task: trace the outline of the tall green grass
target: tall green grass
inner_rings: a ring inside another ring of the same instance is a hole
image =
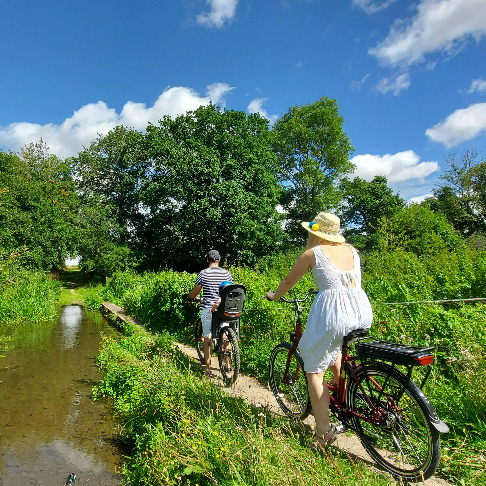
[[[486,369],[484,355],[486,347],[486,303],[412,304],[406,302],[414,301],[464,298],[486,296],[485,252],[465,252],[460,257],[450,253],[423,260],[408,252],[377,253],[363,257],[364,285],[374,308],[373,336],[395,342],[436,347],[435,360],[431,375],[424,390],[442,419],[449,425],[451,432],[441,437],[445,452],[439,471],[455,483],[484,484],[485,459],[482,451],[486,449]],[[154,332],[169,332],[178,339],[192,344],[193,326],[198,311],[185,303],[183,295],[192,289],[196,275],[168,271],[157,274],[119,274],[110,279],[103,291],[103,298],[114,301],[126,309],[129,314],[142,320]],[[272,262],[273,266],[255,270],[243,267],[231,268],[235,281],[245,284],[247,291],[246,307],[241,322],[241,341],[242,371],[266,382],[270,349],[279,342],[288,339],[294,320],[290,306],[280,303],[271,303],[261,300],[266,291],[275,288],[292,264],[292,259],[284,258]],[[313,284],[309,273],[291,292],[295,295],[303,295]],[[422,370],[415,370],[416,381],[420,382]]]
[[[43,320],[55,317],[58,313],[58,301],[60,293],[60,286],[58,282],[54,281],[41,272],[30,271],[19,269],[7,269],[3,268],[0,274],[0,325],[24,323],[34,323]]]
[[[287,419],[271,417],[265,409],[247,405],[242,399],[227,396],[223,391],[201,376],[199,369],[191,370],[190,362],[172,346],[172,336],[164,332],[155,337],[132,325],[124,325],[125,337],[118,341],[106,339],[97,360],[105,373],[102,383],[94,390],[95,397],[111,397],[114,401],[114,410],[123,424],[133,447],[123,469],[129,484],[136,485],[210,485],[305,485],[312,484],[335,485],[390,485],[390,478],[363,464],[358,464],[336,448],[332,448],[326,458],[308,449],[311,433],[301,425],[292,424]]]

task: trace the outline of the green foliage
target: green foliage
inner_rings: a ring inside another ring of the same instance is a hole
[[[248,115],[241,111],[224,110],[209,104],[175,118],[165,117],[158,126],[150,125],[145,134],[119,127],[97,141],[79,155],[74,162],[79,179],[78,186],[83,202],[81,214],[81,265],[84,270],[100,276],[109,276],[115,271],[136,267],[151,270],[165,268],[195,271],[210,248],[217,248],[228,262],[254,264],[259,257],[282,245],[284,234],[276,208],[280,192],[277,177],[276,159],[270,148],[268,121],[256,114]]]
[[[278,156],[281,183],[284,191],[281,203],[287,214],[287,230],[292,240],[303,245],[306,236],[302,233],[299,223],[304,220],[310,221],[321,211],[337,206],[340,200],[339,183],[342,177],[354,168],[348,159],[353,150],[351,142],[343,130],[343,119],[339,114],[337,101],[324,97],[309,105],[292,107],[276,122],[272,131],[273,149]]]
[[[360,250],[371,249],[376,245],[376,233],[383,218],[391,218],[396,212],[404,207],[404,200],[397,194],[393,194],[392,190],[387,186],[387,179],[382,176],[377,176],[370,182],[357,177],[352,180],[344,179],[341,184],[341,190],[343,194],[343,199],[341,203],[340,216],[345,223],[346,229],[344,233],[346,239]]]
[[[450,154],[446,161],[449,167],[440,178],[442,183],[434,192],[434,197],[427,200],[434,211],[442,213],[453,226],[464,236],[470,236],[476,233],[486,233],[486,161],[477,162],[479,151],[465,151],[459,159],[456,154]]]
[[[171,338],[165,333],[155,337],[135,329],[131,334],[119,340],[105,339],[98,361],[105,373],[101,384],[94,391],[95,397],[111,397],[114,402],[114,409],[124,427],[124,431],[132,447],[124,468],[126,479],[131,485],[156,484],[180,485],[239,484],[278,485],[285,484],[347,484],[343,478],[358,478],[362,485],[388,485],[389,478],[372,469],[349,460],[345,454],[330,455],[328,460],[323,460],[321,454],[309,452],[308,446],[309,436],[302,425],[293,425],[283,418],[271,417],[265,409],[248,405],[241,399],[227,396],[221,389],[191,371],[190,363],[173,345]]]
[[[280,222],[281,217],[275,210],[280,192],[276,175],[276,159],[269,146],[268,121],[256,114],[248,115],[239,111],[223,111],[211,104],[173,119],[165,117],[158,126],[148,126],[147,139],[154,171],[142,188],[142,198],[150,213],[142,239],[145,255],[151,259],[150,268],[165,267],[182,270],[195,271],[205,259],[206,251],[216,247],[228,264],[254,264],[257,259],[280,245],[284,237]]]
[[[433,212],[427,203],[413,204],[404,208],[397,212],[390,218],[383,220],[378,230],[378,247],[383,250],[392,251],[396,249],[402,249],[423,257],[431,257],[443,251],[459,252],[466,247],[464,241],[454,228],[442,214]]]
[[[403,250],[373,252],[367,255],[362,255],[364,286],[372,302],[374,312],[373,335],[386,340],[400,343],[435,347],[435,363],[425,391],[441,417],[451,428],[451,433],[442,437],[446,449],[440,471],[452,479],[468,478],[470,484],[481,484],[475,480],[475,468],[467,465],[471,463],[467,456],[480,460],[477,451],[483,450],[486,418],[486,388],[484,350],[486,346],[486,305],[481,303],[471,304],[399,304],[405,302],[475,296],[485,288],[486,253],[470,250],[453,253],[444,245],[430,257]],[[230,267],[235,280],[247,287],[247,299],[241,321],[241,352],[243,373],[257,377],[264,383],[267,379],[268,357],[273,346],[288,338],[294,322],[291,307],[283,303],[270,303],[261,299],[267,290],[274,289],[295,261],[295,254],[270,257],[262,263],[262,268]],[[197,309],[184,303],[182,296],[193,287],[195,274],[179,273],[170,271],[157,274],[118,274],[109,280],[104,290],[104,298],[114,298],[119,305],[130,309],[129,314],[139,318],[151,328],[165,336],[165,332],[192,345]],[[313,285],[311,277],[308,273],[291,292],[301,297]],[[420,383],[424,370],[414,370],[414,380]]]
[[[0,253],[0,325],[10,324],[33,323],[43,320],[54,318],[58,313],[57,302],[60,294],[59,283],[51,279],[41,272],[22,268],[12,256],[4,258]]]
[[[20,155],[0,152],[0,250],[5,254],[10,254],[22,249],[21,264],[27,268],[49,271],[62,269],[68,254],[76,254],[77,238],[76,228],[78,198],[75,192],[69,164],[47,153],[47,148],[42,141],[36,144],[31,144],[24,148]]]

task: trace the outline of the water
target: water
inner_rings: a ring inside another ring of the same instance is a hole
[[[76,473],[76,485],[119,485],[121,480],[117,472],[121,466],[121,454],[116,442],[117,426],[106,406],[91,399],[92,388],[101,378],[94,359],[99,349],[102,334],[111,335],[115,333],[100,313],[87,311],[75,304],[63,308],[59,319],[34,326],[21,326],[12,330],[0,329],[0,335],[13,338],[0,352],[4,357],[0,359],[0,486],[52,485],[64,485],[70,473]]]

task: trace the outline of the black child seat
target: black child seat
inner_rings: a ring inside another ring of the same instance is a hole
[[[230,322],[231,327],[236,331],[239,337],[239,319],[243,310],[246,294],[246,290],[244,286],[240,284],[232,284],[224,287],[221,292],[220,299],[221,297],[221,302],[217,310],[214,311],[213,316],[213,325],[221,321]]]

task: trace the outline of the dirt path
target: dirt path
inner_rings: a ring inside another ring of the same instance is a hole
[[[233,387],[223,387],[223,390],[229,395],[240,397],[244,398],[250,404],[263,407],[272,413],[283,415],[268,385],[264,386],[254,378],[240,374],[236,382]],[[351,455],[353,459],[367,464],[371,467],[376,467],[374,461],[370,458],[357,437],[353,434],[340,434],[335,444],[343,451]],[[177,343],[178,348],[186,355],[197,363],[200,363],[195,348],[185,345],[181,343]],[[217,385],[222,386],[222,378],[220,374],[217,358],[213,357],[212,362],[212,371],[216,377],[210,379]],[[434,475],[433,477],[421,484],[428,486],[448,486],[450,483]],[[312,415],[306,419],[304,423],[314,428],[314,419]]]

